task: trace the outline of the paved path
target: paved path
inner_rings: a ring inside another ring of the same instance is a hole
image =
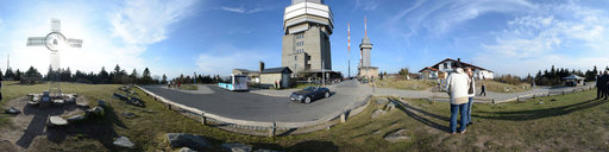
[[[585,88],[595,84],[593,83],[587,83],[587,86],[569,87],[554,88],[546,87],[539,87],[528,91],[515,93],[505,93],[487,92],[487,96],[485,97],[476,96],[475,99],[477,99],[476,102],[490,102],[490,99],[494,99],[497,101],[502,101],[516,98],[520,96],[530,95],[535,94],[547,94],[549,93],[556,94],[560,93],[564,91],[566,92],[570,92],[575,89]],[[433,97],[448,98],[448,95],[444,92],[432,92],[429,90],[418,91],[414,90],[405,90],[386,88],[375,88],[372,95],[379,96],[399,96],[409,98],[429,98]],[[448,101],[445,99],[441,99],[438,101]],[[478,95],[480,90],[478,89],[476,94]]]
[[[363,87],[356,81],[346,81],[335,86],[334,90],[335,94],[328,98],[315,101],[309,104],[296,103],[290,102],[287,96],[283,97],[266,96],[247,92],[233,92],[222,89],[214,85],[205,85],[215,93],[209,94],[197,94],[187,93],[173,89],[169,89],[165,86],[157,85],[142,86],[146,89],[171,101],[202,110],[211,113],[235,119],[270,122],[274,121],[293,122],[308,121],[317,120],[334,113],[356,102],[362,102],[370,93],[369,87]]]

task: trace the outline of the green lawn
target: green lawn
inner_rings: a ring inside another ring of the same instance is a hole
[[[109,124],[108,129],[118,135],[127,136],[139,147],[133,151],[175,150],[168,147],[164,134],[171,132],[182,132],[199,134],[208,137],[216,150],[222,142],[239,142],[251,144],[258,148],[264,148],[289,151],[606,151],[609,147],[609,103],[590,100],[596,95],[594,91],[588,91],[562,96],[544,97],[518,103],[514,102],[498,104],[475,104],[473,109],[474,125],[470,127],[465,135],[449,135],[446,131],[449,113],[448,103],[432,103],[422,100],[407,100],[409,107],[394,110],[376,119],[371,119],[370,114],[375,110],[384,106],[372,104],[360,114],[349,119],[347,123],[337,125],[328,130],[323,130],[309,134],[270,138],[236,134],[210,127],[202,126],[199,122],[172,111],[167,110],[165,106],[152,100],[140,90],[136,91],[146,104],[146,108],[133,107],[110,97],[118,89],[119,85],[93,85],[70,83],[62,83],[65,92],[76,92],[84,95],[91,101],[102,99],[108,101],[113,108],[101,124]],[[78,151],[84,149],[106,151],[123,151],[110,146],[112,141],[99,139],[108,139],[108,137],[97,137],[84,134],[71,134],[61,141],[44,140],[29,147],[33,151]],[[7,99],[25,95],[32,91],[41,91],[46,89],[47,85],[40,84],[31,86],[13,85],[5,85],[2,91]],[[382,139],[383,136],[399,128],[405,128],[411,140],[397,143],[389,143]],[[133,119],[126,119],[120,115],[124,112],[132,112],[139,116]],[[0,115],[2,119],[8,116]]]

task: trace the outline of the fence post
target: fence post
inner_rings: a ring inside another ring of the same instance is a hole
[[[345,123],[347,118],[346,117],[346,113],[344,110],[340,116],[340,119],[341,123]]]
[[[201,113],[201,120],[203,125],[207,125],[207,120],[205,116],[205,113]]]
[[[269,135],[267,136],[271,137],[274,137],[276,133],[276,128],[277,128],[276,124],[276,120],[275,123],[274,121],[269,131]]]

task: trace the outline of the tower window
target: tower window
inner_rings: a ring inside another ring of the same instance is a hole
[[[300,39],[304,38],[304,34],[303,33],[299,33],[295,35],[295,37],[296,39]]]
[[[298,41],[297,43],[296,41],[296,46],[303,46],[304,45],[304,41]]]

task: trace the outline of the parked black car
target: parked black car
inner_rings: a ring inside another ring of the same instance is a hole
[[[324,98],[329,97],[331,94],[329,89],[324,87],[307,87],[302,90],[294,92],[290,95],[290,100],[293,101],[297,101],[305,103],[309,103],[314,100]]]

